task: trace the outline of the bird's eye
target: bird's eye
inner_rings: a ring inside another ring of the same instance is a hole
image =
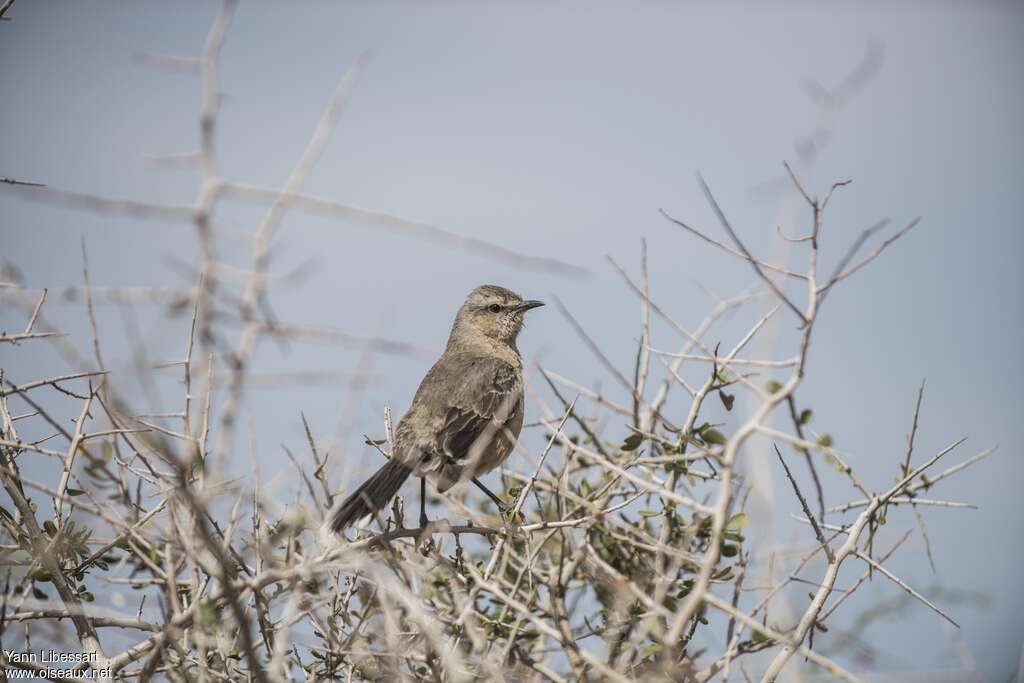
[[[495,303],[488,306],[488,310],[493,313],[498,313],[503,309],[500,305]]]

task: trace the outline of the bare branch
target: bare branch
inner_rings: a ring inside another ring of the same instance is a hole
[[[829,563],[835,562],[835,557],[830,546],[813,514],[811,513],[806,501],[799,489],[799,488],[777,446],[773,444],[778,458],[781,463],[806,516],[810,522],[814,530],[816,538],[823,548]]]
[[[805,325],[808,321],[803,312],[785,296],[772,279],[768,278],[762,269],[761,263],[751,255],[749,251],[736,234],[718,204],[702,176],[698,174],[698,181],[706,197],[713,209],[721,224],[735,244],[742,253],[744,258],[749,262],[759,277],[766,283],[776,296],[792,310]]]

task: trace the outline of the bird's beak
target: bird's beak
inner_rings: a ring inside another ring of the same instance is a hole
[[[540,307],[545,305],[544,302],[537,300],[527,300],[518,306],[518,310],[524,312],[534,308]]]

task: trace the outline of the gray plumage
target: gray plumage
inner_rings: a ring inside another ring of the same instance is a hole
[[[429,478],[442,493],[458,483],[481,476],[501,464],[513,449],[523,424],[523,386],[522,363],[516,344],[526,310],[543,305],[540,301],[528,301],[501,286],[485,285],[473,290],[458,311],[445,351],[423,379],[408,410],[395,428],[393,457],[343,502],[331,516],[330,527],[338,532],[385,507],[410,475]]]

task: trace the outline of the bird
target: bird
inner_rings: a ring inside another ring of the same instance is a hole
[[[541,300],[527,300],[507,288],[485,284],[472,290],[458,310],[444,352],[423,378],[410,406],[395,428],[390,460],[338,505],[329,518],[330,527],[336,534],[383,509],[411,475],[420,478],[420,527],[427,528],[426,483],[429,478],[442,493],[459,483],[471,480],[505,513],[504,502],[479,481],[479,477],[497,467],[511,454],[522,428],[524,409],[522,360],[516,344],[527,311],[545,305]]]

